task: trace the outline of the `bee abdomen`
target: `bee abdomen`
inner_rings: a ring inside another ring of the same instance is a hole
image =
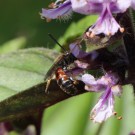
[[[58,84],[63,91],[70,95],[74,95],[77,94],[78,91],[76,87],[74,82],[75,82],[72,78],[67,76],[65,72],[64,72],[62,68],[58,68],[60,69],[57,69],[56,74],[56,79]]]

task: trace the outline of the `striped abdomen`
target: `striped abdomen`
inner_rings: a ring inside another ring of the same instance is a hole
[[[78,91],[76,87],[76,81],[73,80],[72,77],[68,77],[62,68],[58,68],[55,73],[57,82],[61,89],[68,94],[73,95],[75,95],[77,92]]]

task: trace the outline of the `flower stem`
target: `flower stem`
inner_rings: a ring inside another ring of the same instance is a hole
[[[131,9],[130,8],[128,12],[127,10],[127,12],[122,18],[120,21],[121,21],[121,25],[123,25],[126,31],[124,36],[123,37],[124,46],[126,50],[128,58],[127,58],[129,62],[128,69],[128,82],[132,83],[134,87],[135,85],[135,27],[134,20],[135,22],[133,15],[133,10]]]

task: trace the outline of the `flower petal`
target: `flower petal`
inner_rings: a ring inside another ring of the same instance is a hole
[[[74,43],[73,43],[69,45],[70,50],[73,55],[77,58],[80,59],[85,59],[83,60],[88,61],[86,60],[88,56],[88,58],[91,62],[92,61],[93,61],[98,57],[99,53],[97,51],[87,52],[86,52],[82,50],[81,49],[79,45],[80,44]]]
[[[97,84],[100,84],[112,87],[113,86],[114,86],[118,83],[119,79],[118,75],[116,73],[110,72],[108,71],[106,74],[99,79],[97,80]]]
[[[123,90],[121,85],[116,85],[111,87],[111,91],[113,92],[113,95],[120,97],[122,94],[122,90]]]
[[[112,13],[117,11],[118,13],[118,11],[121,12],[118,9],[117,4],[116,6],[116,1],[111,3],[112,2],[104,1],[102,5],[101,3],[102,7],[103,5],[102,10],[98,19],[94,25],[90,26],[86,33],[86,36],[90,38],[93,38],[94,36],[95,35],[104,34],[110,37],[111,36],[118,32],[119,29],[122,34],[124,32],[124,28],[120,27],[120,26],[116,21],[113,16]],[[112,11],[113,10],[115,11]]]
[[[94,76],[93,76],[90,74],[84,74],[82,77],[82,81],[87,85],[93,85],[97,84],[96,80],[95,80]]]
[[[113,115],[114,115],[114,98],[112,94],[111,90],[108,86],[108,88],[105,93],[101,96],[98,102],[92,110],[91,112],[91,116],[90,114],[92,120],[95,122],[100,123],[107,120],[107,119]]]
[[[77,67],[84,69],[87,69],[89,65],[88,63],[77,60],[73,63],[75,63]]]
[[[70,77],[71,76],[76,79],[79,80],[81,80],[79,74],[82,74],[84,71],[84,69],[77,67],[74,68],[70,70],[66,71],[66,74]]]
[[[131,2],[131,0],[121,0],[117,0],[116,3],[117,8],[120,10],[119,14],[121,12],[122,13],[126,11],[128,7],[129,9]],[[135,0],[132,0],[133,1]]]
[[[70,50],[73,55],[77,58],[82,58],[87,56],[91,53],[88,53],[84,51],[82,51],[77,43],[73,43],[69,45]]]
[[[90,74],[85,74],[82,76],[82,80],[85,84],[85,90],[93,92],[100,92],[102,91],[107,87],[101,84],[98,84],[94,77]]]
[[[64,3],[59,5],[59,7],[52,9],[42,9],[41,17],[49,19],[54,19],[62,17],[68,17],[71,13],[72,11],[71,4],[70,0],[66,0]]]
[[[135,0],[131,0],[131,6],[135,11]]]
[[[103,0],[98,1],[100,0],[93,2],[95,1],[87,0],[88,1],[84,0],[71,0],[73,12],[74,11],[78,13],[87,15],[90,14],[100,13],[102,10],[102,4],[101,1]]]
[[[111,13],[109,5],[105,4],[107,5],[104,5],[104,8],[99,18],[95,24],[89,28],[89,34],[90,32],[89,36],[91,39],[94,35],[103,34],[104,34],[108,36],[113,35],[120,29],[121,33],[122,32],[124,31],[116,21],[112,15],[112,13]]]

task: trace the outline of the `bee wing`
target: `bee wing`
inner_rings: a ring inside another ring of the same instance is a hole
[[[57,57],[53,64],[50,68],[46,74],[44,78],[45,81],[52,78],[55,73],[55,72],[58,67],[60,62],[63,60],[64,56],[65,55],[61,55]]]

